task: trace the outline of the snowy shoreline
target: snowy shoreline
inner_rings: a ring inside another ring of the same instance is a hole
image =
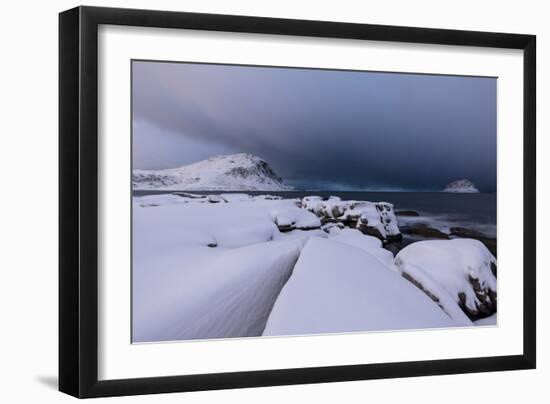
[[[496,259],[480,240],[449,235],[449,239],[420,241],[404,245],[392,254],[386,246],[402,242],[401,222],[410,224],[413,217],[396,216],[392,203],[349,200],[311,196],[300,199],[284,199],[278,196],[235,193],[205,195],[179,192],[133,196],[133,342],[245,337],[264,335],[287,335],[363,331],[472,326],[475,319],[484,325],[496,324]]]

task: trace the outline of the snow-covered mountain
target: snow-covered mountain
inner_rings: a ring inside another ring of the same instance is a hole
[[[458,193],[479,193],[479,191],[472,182],[466,179],[460,179],[462,180],[457,180],[450,183],[446,186],[443,192]]]
[[[249,154],[239,154],[215,156],[199,162],[177,168],[160,170],[133,170],[132,179],[134,190],[213,190],[236,191],[278,191],[293,190],[291,186],[284,185],[282,178],[277,175],[265,160]]]

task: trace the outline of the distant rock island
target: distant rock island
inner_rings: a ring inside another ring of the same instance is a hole
[[[472,182],[466,179],[461,179],[452,182],[448,184],[442,192],[455,193],[479,193],[480,191],[476,188]]]
[[[176,168],[160,170],[133,170],[132,179],[134,190],[169,190],[242,191],[284,191],[293,190],[292,186],[284,185],[281,177],[277,175],[267,162],[259,157],[243,153],[238,154],[216,156],[192,164]]]

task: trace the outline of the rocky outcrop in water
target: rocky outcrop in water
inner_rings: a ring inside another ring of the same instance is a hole
[[[466,179],[461,179],[452,182],[448,184],[442,192],[457,193],[479,193],[479,191],[472,182]]]

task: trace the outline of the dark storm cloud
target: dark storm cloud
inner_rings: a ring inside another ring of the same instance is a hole
[[[263,157],[289,183],[302,188],[354,189],[438,190],[451,180],[468,177],[483,191],[492,192],[496,189],[496,78],[485,78],[252,67],[170,63],[133,62],[133,151],[135,168],[168,168],[191,163],[216,154],[245,152]]]

